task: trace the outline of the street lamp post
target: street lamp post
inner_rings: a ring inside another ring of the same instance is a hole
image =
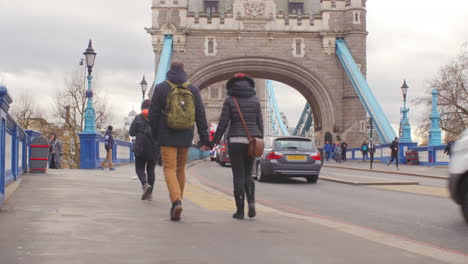
[[[142,91],[142,101],[146,100],[145,99],[145,96],[147,89],[148,84],[146,80],[145,81],[145,77],[143,74],[143,78],[140,84]]]
[[[403,106],[400,110],[401,114],[402,114],[402,118],[400,122],[400,129],[401,133],[399,141],[402,143],[410,143],[412,142],[411,135],[411,130],[410,123],[408,117],[409,108],[407,107],[406,102],[408,88],[409,88],[405,80],[401,88],[402,93],[403,97]]]
[[[86,61],[86,65],[88,70],[87,81],[88,79],[88,88],[86,92],[87,104],[85,111],[85,123],[83,133],[87,133],[92,134],[96,133],[95,111],[93,107],[92,100],[93,95],[92,88],[92,71],[96,57],[96,53],[92,47],[92,42],[90,39],[88,47],[84,53]]]
[[[92,43],[90,39],[88,47],[84,53],[86,63],[87,73],[86,79],[88,80],[88,88],[86,91],[87,104],[85,109],[84,122],[84,128],[82,133],[79,133],[80,141],[80,169],[96,169],[99,163],[98,157],[101,156],[99,152],[100,148],[98,146],[102,144],[102,140],[101,136],[97,134],[96,125],[96,116],[92,101],[93,96],[92,87],[92,71],[96,57],[96,53],[92,47]]]

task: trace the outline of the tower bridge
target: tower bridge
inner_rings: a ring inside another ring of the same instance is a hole
[[[366,55],[366,0],[188,0],[153,0],[152,9],[152,26],[146,30],[151,36],[155,56],[156,72],[155,84],[164,81],[171,59],[184,62],[191,81],[202,90],[214,84],[227,80],[237,72],[243,72],[254,78],[278,81],[290,86],[300,92],[307,100],[307,106],[298,106],[299,111],[304,108],[302,117],[294,132],[298,134],[313,132],[317,144],[322,145],[326,138],[333,141],[339,136],[353,146],[358,146],[367,137],[362,128],[368,114],[375,120],[376,129],[383,142],[390,142],[395,134],[365,79],[367,70]],[[287,134],[281,116],[277,114],[276,97],[268,98],[272,91],[267,89],[266,99],[270,130],[277,134]]]

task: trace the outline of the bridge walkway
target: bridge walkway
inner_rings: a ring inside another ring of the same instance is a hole
[[[184,200],[183,221],[176,223],[169,221],[169,201],[161,169],[157,168],[157,185],[153,201],[140,201],[140,183],[133,179],[134,174],[133,165],[119,166],[117,171],[81,170],[53,170],[43,175],[24,175],[21,186],[4,205],[0,212],[0,263],[46,263],[50,264],[75,263],[240,263],[243,259],[258,263],[300,263],[312,259],[318,263],[409,263],[417,258],[420,263],[438,263],[435,259],[402,249],[406,242],[389,237],[383,239],[383,234],[373,234],[368,230],[323,218],[289,213],[258,204],[258,217],[254,220],[238,221],[231,218],[234,206],[231,196],[200,184],[189,168],[189,182]],[[227,191],[232,186],[224,186]]]

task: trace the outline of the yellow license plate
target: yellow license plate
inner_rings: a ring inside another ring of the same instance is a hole
[[[288,155],[287,158],[289,160],[306,160],[306,156],[302,155]]]

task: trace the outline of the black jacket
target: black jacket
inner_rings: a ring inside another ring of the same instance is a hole
[[[175,130],[168,127],[167,124],[166,118],[162,111],[166,108],[166,98],[171,89],[170,85],[166,82],[161,83],[156,85],[149,110],[149,117],[151,126],[153,130],[153,135],[161,146],[189,147],[192,146],[192,142],[194,134],[194,129],[182,130]],[[199,89],[193,85],[189,85],[188,89],[191,91],[195,98],[196,110],[196,115],[195,119],[198,131],[202,144],[207,146],[210,144],[208,134],[208,128],[205,111]],[[187,81],[187,75],[184,71],[178,70],[172,70],[167,73],[167,79],[173,83],[177,84],[181,84]]]
[[[392,141],[392,142],[389,147],[391,149],[392,155],[396,154],[398,151],[398,143],[396,141]]]
[[[135,155],[135,157],[141,158],[147,160],[158,160],[160,155],[160,148],[158,143],[154,139],[152,134],[152,130],[149,121],[142,114],[138,114],[135,118],[132,123],[129,132],[130,136],[136,137],[132,147]]]
[[[218,144],[229,125],[228,138],[235,137],[246,137],[246,134],[242,124],[240,116],[236,108],[236,106],[232,97],[236,97],[243,115],[251,137],[263,138],[264,134],[264,130],[261,105],[258,99],[255,95],[255,90],[253,86],[253,81],[243,79],[233,82],[229,80],[227,87],[229,97],[225,99],[217,130],[213,139],[213,144]]]

